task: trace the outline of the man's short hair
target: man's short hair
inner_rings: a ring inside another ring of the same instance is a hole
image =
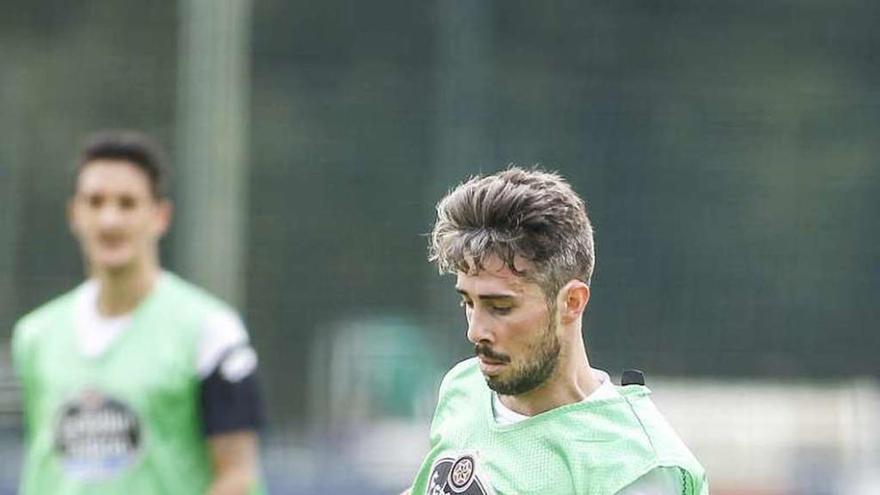
[[[77,174],[90,163],[99,160],[118,160],[128,162],[143,171],[149,179],[151,192],[154,198],[158,199],[164,196],[164,189],[166,177],[164,152],[155,140],[142,132],[129,130],[104,130],[90,135],[85,141],[81,149],[77,165]]]
[[[593,230],[584,202],[558,173],[538,169],[524,170],[514,165],[505,170],[488,176],[476,176],[454,188],[437,205],[437,219],[430,237],[429,260],[436,263],[441,273],[471,272],[482,270],[487,259],[495,255],[514,273],[540,285],[548,298],[554,298],[563,285],[574,279],[590,284],[594,266]],[[533,270],[518,270],[514,262],[518,257],[532,262]]]

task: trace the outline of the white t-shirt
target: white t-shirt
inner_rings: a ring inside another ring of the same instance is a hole
[[[620,491],[617,495],[680,495],[682,491],[681,475],[678,469],[673,467],[660,467],[654,469]],[[600,383],[600,387],[589,396],[585,398],[583,402],[599,400],[617,397],[619,393],[612,383],[608,374],[601,370],[592,369],[594,376]],[[496,422],[502,425],[511,424],[527,419],[529,417],[511,410],[502,403],[496,393],[492,391],[492,399],[493,411]]]

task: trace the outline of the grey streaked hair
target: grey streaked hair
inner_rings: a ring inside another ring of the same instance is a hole
[[[554,298],[563,285],[574,279],[590,284],[594,266],[593,230],[584,202],[558,173],[536,169],[526,170],[513,165],[505,170],[486,176],[475,176],[451,190],[436,206],[437,218],[430,237],[429,260],[436,263],[440,273],[472,272],[481,270],[488,257],[497,256],[513,272],[540,285],[548,298]],[[519,257],[532,263],[532,270],[518,270],[514,262]]]

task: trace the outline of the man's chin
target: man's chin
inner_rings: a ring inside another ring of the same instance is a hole
[[[513,396],[524,394],[536,389],[546,382],[546,378],[541,379],[537,377],[519,376],[512,379],[508,376],[497,375],[493,376],[489,376],[484,373],[484,377],[487,385],[491,390],[501,395]]]
[[[499,376],[488,376],[484,374],[485,381],[490,390],[502,395],[517,395],[520,393],[515,385],[504,380]]]
[[[134,261],[129,257],[111,257],[102,257],[92,262],[91,267],[94,272],[110,274],[111,275],[124,273],[130,270],[134,265]]]
[[[497,377],[488,376],[484,374],[484,378],[489,389],[495,392],[501,393],[498,388],[504,388],[503,383],[498,380]]]

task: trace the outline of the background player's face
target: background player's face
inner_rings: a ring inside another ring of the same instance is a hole
[[[72,230],[79,241],[90,270],[94,273],[123,270],[156,256],[158,240],[166,231],[170,215],[170,206],[164,201],[158,200],[152,195],[149,178],[144,171],[124,160],[95,160],[82,168],[77,179],[76,190],[69,206],[70,221]]]
[[[461,296],[468,324],[467,338],[474,344],[480,367],[490,388],[503,395],[518,395],[529,391],[545,382],[554,372],[559,358],[560,342],[557,332],[556,311],[548,302],[540,286],[526,280],[509,270],[499,258],[493,257],[486,262],[483,270],[476,273],[459,272],[456,287]],[[528,268],[528,263],[517,260],[517,269]]]

